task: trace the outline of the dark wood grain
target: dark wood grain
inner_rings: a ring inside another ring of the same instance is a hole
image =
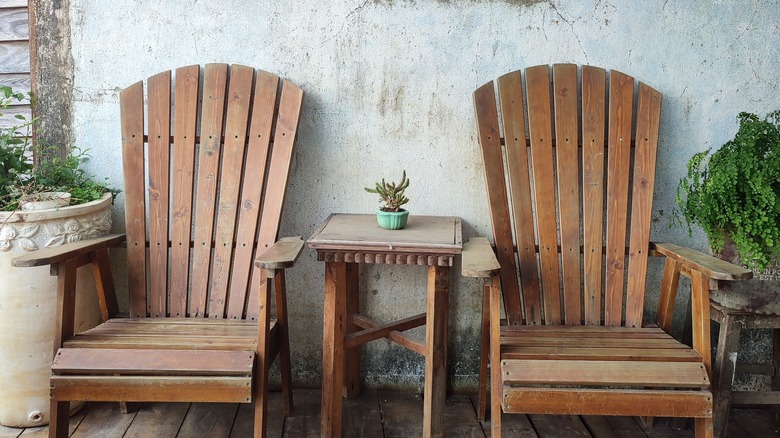
[[[195,143],[198,107],[198,92],[200,72],[200,66],[194,65],[176,69],[175,78],[175,101],[173,153],[171,197],[171,229],[170,316],[184,317],[187,313],[190,265],[190,250],[192,219]]]
[[[168,253],[169,231],[170,158],[171,96],[171,72],[167,71],[148,78],[148,113],[148,130],[149,134],[148,149],[149,160],[148,165],[148,204],[149,258],[150,270],[148,311],[151,317],[168,316]]]
[[[630,142],[632,125],[634,82],[634,78],[616,71],[611,71],[609,85],[608,134],[607,185],[606,205],[607,209],[606,226],[606,241],[607,249],[606,260],[605,325],[620,325],[623,320],[622,312],[623,306],[623,291],[625,268],[626,229],[628,210],[628,188],[630,168]]]
[[[502,152],[497,107],[493,82],[489,82],[478,89],[474,93],[474,104],[476,116],[479,143],[481,147],[488,197],[488,204],[491,211],[491,221],[494,241],[498,260],[502,267],[500,277],[505,290],[504,301],[509,322],[513,324],[522,323],[523,319],[514,252],[514,243],[512,237],[512,225],[509,211]],[[539,309],[539,319],[541,322],[541,309]]]
[[[580,197],[578,143],[579,130],[577,66],[572,64],[555,64],[553,69],[554,121],[556,144],[555,150],[558,199],[558,210],[560,234],[560,252],[563,295],[564,323],[569,324],[583,324],[582,307],[580,240]]]
[[[506,167],[510,183],[509,187],[511,200],[513,221],[506,220],[514,224],[516,242],[522,289],[524,312],[520,308],[507,310],[509,315],[522,314],[529,324],[542,324],[542,305],[535,240],[534,223],[529,167],[529,159],[526,138],[524,102],[521,72],[517,71],[499,77],[498,82],[499,95],[506,148]],[[504,294],[507,307],[519,305],[520,301],[514,297],[521,292],[515,288],[516,280],[505,284]],[[509,266],[505,257],[499,261],[507,270],[514,265],[514,256]],[[510,276],[511,273],[502,271],[502,279]],[[494,215],[503,214],[503,210],[492,210]],[[495,178],[489,178],[487,183],[496,183]],[[519,322],[510,317],[511,324]],[[495,217],[493,221],[504,223]],[[492,117],[492,112],[484,115]],[[496,169],[485,169],[492,172]]]
[[[197,178],[193,208],[194,212],[193,226],[194,230],[194,244],[191,263],[189,316],[206,316],[208,289],[208,280],[212,256],[211,244],[213,233],[219,175],[219,166],[222,153],[222,146],[221,142],[224,117],[225,96],[228,79],[228,66],[224,64],[207,64],[204,73],[203,98],[201,113],[201,141],[197,161]]]
[[[541,274],[545,324],[559,324],[562,320],[559,268],[558,243],[556,208],[556,198],[554,176],[552,134],[552,117],[549,67],[545,65],[526,68],[526,78],[528,101],[528,119],[531,144],[534,196],[536,203],[536,220],[539,243],[540,270]]]

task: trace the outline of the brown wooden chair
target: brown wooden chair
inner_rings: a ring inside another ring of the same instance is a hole
[[[201,66],[195,65],[176,69],[173,87],[170,70],[154,76],[147,81],[148,109],[145,122],[143,82],[135,83],[120,93],[125,184],[126,233],[40,251],[14,260],[15,266],[51,265],[58,278],[58,327],[51,381],[51,437],[67,437],[69,401],[255,402],[254,437],[264,436],[269,367],[276,356],[280,356],[284,411],[287,416],[292,407],[291,378],[284,268],[293,266],[304,244],[300,238],[277,239],[303,94],[299,87],[266,72],[239,65],[207,64],[201,81]],[[79,266],[90,264],[93,268],[98,287],[103,322],[96,328],[74,335],[75,272]],[[119,318],[107,249],[126,240],[128,262],[130,318]],[[276,319],[271,319],[271,289],[275,289]]]
[[[561,64],[536,66],[499,77],[497,91],[491,81],[474,92],[479,142],[482,150],[496,254],[484,238],[471,239],[462,252],[464,275],[486,278],[479,402],[479,416],[484,419],[488,361],[490,365],[492,436],[501,436],[501,413],[696,417],[696,436],[711,436],[713,399],[710,380],[709,280],[749,278],[750,272],[709,256],[671,244],[649,242],[661,99],[660,93],[622,73],[593,67]],[[680,274],[692,280],[693,349],[668,335]],[[643,324],[647,267],[649,255],[666,257],[656,324]],[[502,298],[507,324],[501,325]]]

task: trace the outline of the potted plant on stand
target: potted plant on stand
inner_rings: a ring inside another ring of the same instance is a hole
[[[384,178],[380,183],[376,183],[374,188],[365,187],[365,190],[370,193],[378,194],[384,205],[377,210],[377,220],[380,227],[385,229],[392,230],[402,229],[406,226],[408,219],[409,211],[402,208],[401,207],[410,201],[404,194],[405,190],[410,185],[404,169],[400,182],[397,184],[394,182],[387,183]]]
[[[80,166],[87,156],[82,150],[71,148],[65,158],[46,155],[54,149],[32,142],[30,134],[35,122],[17,115],[18,125],[0,129],[0,280],[0,364],[0,425],[19,427],[39,426],[47,423],[49,416],[49,380],[55,329],[56,278],[50,276],[49,267],[17,268],[11,267],[11,259],[25,253],[107,234],[111,226],[110,206],[112,201],[112,190],[88,177]],[[94,299],[95,289],[88,266],[79,270],[75,328],[79,331],[92,327],[98,322],[100,312]],[[0,85],[0,113],[14,103],[27,101],[27,96]]]
[[[694,155],[688,163],[688,173],[678,184],[677,203],[682,217],[689,227],[693,224],[700,226],[707,235],[713,252],[725,260],[751,268],[755,272],[752,280],[740,282],[726,282],[717,290],[712,291],[711,299],[729,308],[746,309],[749,305],[751,311],[780,313],[780,273],[777,268],[777,254],[780,247],[780,110],[762,119],[757,114],[739,113],[739,128],[735,137],[713,153],[708,150]]]

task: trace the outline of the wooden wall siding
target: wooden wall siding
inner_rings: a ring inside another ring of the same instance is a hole
[[[0,0],[0,85],[10,86],[16,91],[27,93],[31,90],[28,4],[26,0]],[[20,114],[30,117],[30,105],[19,105],[11,110],[5,112],[0,118],[0,128],[14,125],[17,121],[13,116]]]

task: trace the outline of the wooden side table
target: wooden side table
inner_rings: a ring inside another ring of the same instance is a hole
[[[405,229],[392,231],[379,228],[374,215],[335,214],[329,217],[308,240],[308,246],[317,250],[319,261],[326,261],[323,336],[323,370],[321,432],[323,437],[341,437],[342,411],[342,396],[356,396],[360,390],[360,358],[356,347],[373,340],[386,338],[425,357],[424,408],[424,437],[442,437],[446,388],[449,271],[454,259],[462,251],[461,222],[459,217],[411,216]],[[426,312],[390,323],[381,323],[359,314],[359,265],[365,263],[427,266],[428,275]],[[426,324],[425,343],[416,340],[401,332]]]

